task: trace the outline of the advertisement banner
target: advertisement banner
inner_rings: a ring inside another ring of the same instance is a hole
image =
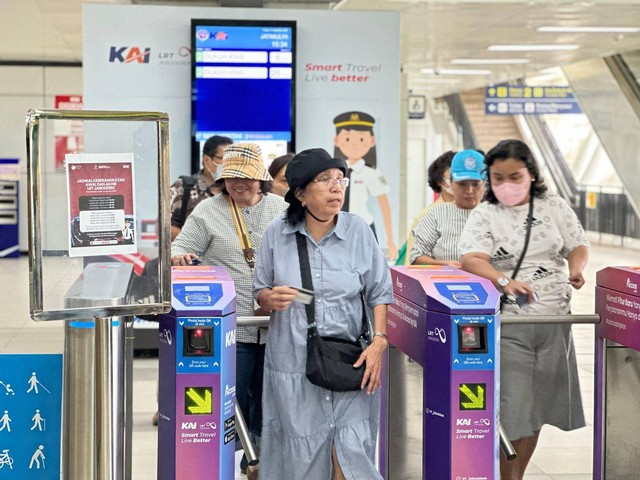
[[[191,98],[192,93],[190,31],[192,18],[297,21],[295,90],[296,99],[295,152],[320,147],[347,160],[353,170],[349,210],[359,214],[374,228],[381,246],[391,257],[395,256],[399,209],[401,120],[400,75],[400,18],[398,12],[330,11],[317,10],[251,9],[221,8],[84,4],[84,100],[86,108],[99,109],[166,111],[170,115],[171,179],[191,172]],[[363,140],[358,148],[347,148],[356,138]]]
[[[69,245],[69,256],[83,256],[137,253],[135,223],[133,154],[83,154],[83,155],[66,155],[69,217],[70,226]]]

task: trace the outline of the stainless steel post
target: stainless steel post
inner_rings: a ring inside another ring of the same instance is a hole
[[[97,480],[112,480],[113,468],[112,444],[113,440],[113,428],[111,422],[113,415],[112,380],[112,337],[111,318],[96,318],[95,340],[96,374],[96,448]]]
[[[112,411],[113,415],[112,422],[112,454],[113,478],[118,479],[129,479],[131,470],[131,430],[132,426],[130,421],[131,409],[132,366],[131,361],[132,348],[128,348],[127,337],[128,330],[131,326],[130,317],[113,318],[111,329],[112,335],[112,357],[113,361],[112,368]]]
[[[62,465],[64,480],[93,480],[96,474],[95,441],[94,381],[95,377],[94,362],[95,358],[94,339],[94,321],[84,322],[65,322],[64,365],[64,419],[62,440],[63,444],[63,460]]]
[[[124,432],[121,450],[124,454],[123,469],[123,474],[122,478],[125,480],[131,480],[132,470],[132,451],[133,413],[133,362],[134,344],[135,336],[133,326],[133,317],[123,317],[124,322],[122,331],[124,336],[124,366],[123,371],[124,377],[122,382],[123,388],[123,432]]]

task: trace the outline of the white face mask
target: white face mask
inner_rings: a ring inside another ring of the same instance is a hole
[[[220,174],[221,169],[221,165],[215,164],[216,166],[217,167],[213,170],[212,170],[207,167],[205,167],[205,168],[211,177],[215,180],[217,180]]]

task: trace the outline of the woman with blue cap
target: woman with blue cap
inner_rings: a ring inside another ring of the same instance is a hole
[[[265,233],[254,276],[254,295],[262,307],[271,311],[271,316],[265,362],[260,480],[361,479],[381,479],[374,462],[379,419],[382,358],[388,344],[386,334],[388,306],[393,300],[390,272],[385,259],[368,224],[356,215],[341,211],[348,182],[346,163],[322,149],[310,149],[297,154],[288,165],[285,175],[290,189],[286,195],[289,206],[284,216],[272,222]],[[355,342],[363,331],[364,303],[373,310],[373,332],[371,344],[363,350],[354,367],[365,366],[362,380],[354,391],[338,391],[313,384],[307,377],[307,328],[313,324],[321,337],[330,337]],[[311,277],[313,309],[305,305],[299,296],[304,277]],[[308,269],[303,269],[303,255],[308,257]]]
[[[450,167],[451,187],[454,198],[453,202],[438,204],[426,212],[413,231],[414,242],[410,252],[409,260],[411,264],[449,265],[460,269],[458,246],[461,233],[471,212],[480,202],[484,192],[483,169],[484,171],[483,155],[474,150],[463,150],[454,155]]]

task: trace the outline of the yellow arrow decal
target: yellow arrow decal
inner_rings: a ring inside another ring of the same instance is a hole
[[[205,393],[204,398],[198,394],[198,392],[192,388],[189,388],[186,393],[189,398],[195,403],[195,406],[189,406],[188,409],[191,414],[212,414],[212,397],[211,390],[207,388],[204,393]]]
[[[464,401],[461,394],[460,405],[461,409],[468,410],[476,409],[475,410],[481,409],[483,410],[486,408],[485,399],[485,389],[486,387],[482,384],[472,384],[472,386],[477,388],[477,393],[474,392],[470,387],[465,384],[460,384],[459,391],[460,389],[460,393],[466,396],[469,401]]]

